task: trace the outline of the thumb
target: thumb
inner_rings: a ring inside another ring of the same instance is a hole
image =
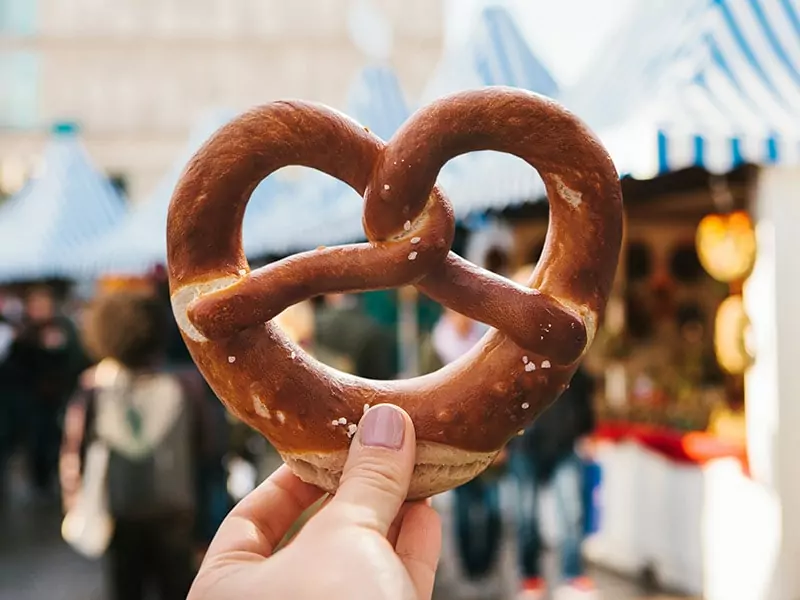
[[[406,498],[414,466],[416,449],[414,427],[407,413],[398,407],[388,404],[381,404],[370,408],[361,419],[356,437],[351,445],[338,490],[328,506],[339,520],[344,519],[352,524],[371,528],[385,536]]]

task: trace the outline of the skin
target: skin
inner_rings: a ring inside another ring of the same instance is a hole
[[[426,501],[404,502],[410,482],[415,458],[416,439],[412,422],[404,411],[395,407],[406,423],[402,447],[397,449],[364,445],[360,434],[353,440],[339,491],[308,522],[288,546],[276,551],[281,539],[299,516],[323,495],[319,489],[301,481],[284,465],[236,507],[224,521],[211,545],[187,600],[208,600],[286,598],[297,600],[429,600],[432,596],[435,572],[441,548],[441,524],[437,514]]]

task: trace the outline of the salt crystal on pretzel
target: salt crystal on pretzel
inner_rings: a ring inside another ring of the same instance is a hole
[[[178,183],[170,206],[167,230],[169,274],[173,309],[185,341],[199,369],[222,402],[234,414],[267,437],[297,475],[331,493],[336,491],[348,450],[365,406],[391,402],[409,412],[417,434],[416,464],[408,499],[422,498],[450,489],[478,476],[511,438],[528,425],[566,388],[594,336],[608,300],[618,262],[622,236],[622,200],[617,171],[603,146],[581,121],[552,100],[518,89],[494,87],[450,95],[418,110],[387,144],[342,114],[321,105],[298,101],[274,102],[249,111],[220,129],[195,155]],[[410,284],[451,309],[494,327],[470,353],[434,373],[409,380],[372,381],[345,374],[318,362],[291,341],[271,319],[289,306],[320,294],[386,289]],[[456,156],[481,149],[513,153],[538,170],[546,185],[550,206],[550,224],[542,256],[525,286],[483,270],[450,252],[455,227],[452,206],[434,181],[443,165]],[[299,253],[251,272],[242,247],[242,221],[249,196],[262,179],[289,164],[315,168],[343,181],[364,196],[364,226],[369,242]]]

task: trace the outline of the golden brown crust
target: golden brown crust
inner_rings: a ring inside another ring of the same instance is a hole
[[[487,88],[446,97],[416,112],[387,145],[341,114],[315,104],[279,101],[256,109],[223,127],[195,156],[175,190],[168,219],[168,260],[174,311],[193,357],[214,391],[232,412],[266,436],[286,456],[338,454],[347,449],[365,405],[387,402],[401,406],[411,415],[420,444],[438,444],[457,452],[493,454],[563,392],[592,338],[605,307],[616,270],[622,235],[622,202],[617,172],[601,144],[578,119],[547,98],[511,88]],[[340,373],[319,363],[296,346],[269,320],[291,304],[327,292],[389,288],[410,284],[447,306],[497,328],[465,357],[433,374],[405,381],[373,382]],[[544,253],[526,288],[486,272],[449,252],[455,226],[450,203],[434,184],[440,168],[453,157],[470,151],[490,149],[516,154],[540,171],[547,188],[551,218]],[[274,170],[290,164],[314,167],[344,181],[365,197],[364,226],[370,242],[297,254],[250,273],[241,245],[241,224],[246,203],[254,187]]]

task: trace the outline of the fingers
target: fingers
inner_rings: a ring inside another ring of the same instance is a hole
[[[416,589],[418,598],[431,598],[433,589],[436,570],[441,550],[442,536],[440,519],[438,513],[426,503],[414,503],[409,504],[404,515],[395,547],[396,553],[403,563]]]
[[[326,511],[320,515],[343,522],[370,528],[386,536],[406,497],[414,465],[416,448],[413,424],[407,414],[396,406],[385,404],[371,407],[361,419],[356,438],[352,443],[339,488]]]
[[[221,525],[209,549],[207,559],[236,552],[244,559],[248,554],[254,559],[261,559],[271,555],[288,530],[303,512],[322,496],[323,492],[317,488],[301,481],[283,464],[266,480],[235,507]]]
[[[405,502],[402,506],[395,519],[390,527],[386,537],[392,547],[395,547],[403,521],[405,515],[410,507],[418,504],[422,504],[430,507],[432,504],[431,498],[426,499],[413,502]]]

